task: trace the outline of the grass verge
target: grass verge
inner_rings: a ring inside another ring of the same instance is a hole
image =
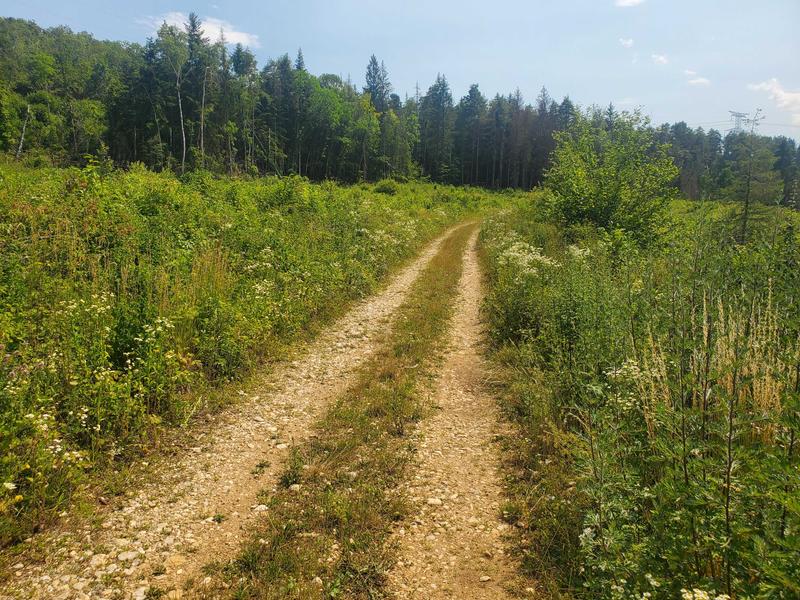
[[[430,376],[434,358],[441,349],[462,271],[462,256],[473,227],[462,227],[449,236],[414,285],[407,300],[399,310],[387,343],[365,366],[356,384],[339,398],[320,423],[315,438],[297,449],[285,472],[278,492],[263,499],[269,510],[238,558],[224,567],[221,588],[205,591],[210,597],[225,592],[235,598],[297,598],[330,597],[373,598],[382,597],[386,571],[393,562],[392,549],[386,544],[393,523],[403,517],[406,511],[403,499],[395,492],[413,453],[406,434],[425,413],[425,406],[420,400],[420,388]]]

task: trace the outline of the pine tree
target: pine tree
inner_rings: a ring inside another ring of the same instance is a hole
[[[300,71],[306,71],[306,69],[303,52],[302,53],[302,48],[299,48],[297,54],[294,65],[295,70]]]
[[[367,68],[366,75],[366,85],[363,91],[369,95],[373,105],[377,111],[382,113],[386,111],[388,107],[388,100],[392,90],[391,85],[389,81],[388,72],[383,62],[379,63],[374,53],[370,58]]]
[[[792,204],[792,195],[798,175],[798,168],[795,159],[797,149],[794,140],[784,137],[779,137],[775,152],[776,158],[774,167],[780,175],[783,187],[782,194],[782,204],[788,206]]]
[[[420,129],[420,163],[424,173],[438,181],[449,181],[451,166],[453,126],[454,119],[452,94],[447,79],[443,75],[438,74],[435,82],[421,99],[419,111]]]

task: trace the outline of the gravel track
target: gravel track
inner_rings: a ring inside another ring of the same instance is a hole
[[[415,435],[418,451],[416,468],[404,491],[411,500],[415,514],[412,521],[395,531],[394,541],[399,547],[399,563],[390,576],[390,589],[396,597],[406,599],[499,599],[516,597],[515,589],[519,589],[514,561],[505,551],[504,535],[508,526],[499,519],[503,497],[503,491],[499,467],[499,450],[494,440],[501,427],[496,401],[486,390],[487,367],[479,349],[484,334],[479,312],[482,299],[481,276],[476,249],[476,235],[471,240],[464,258],[464,268],[450,333],[450,345],[440,372],[433,399],[438,412],[424,420]]]

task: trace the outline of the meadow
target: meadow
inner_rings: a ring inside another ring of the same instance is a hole
[[[797,434],[800,421],[800,220],[794,211],[760,206],[746,244],[737,243],[741,209],[739,204],[675,201],[668,204],[644,239],[588,222],[569,224],[554,216],[552,193],[547,190],[489,220],[481,235],[491,287],[486,306],[504,406],[518,433],[507,439],[505,456],[511,477],[504,517],[519,526],[518,548],[525,568],[548,598],[794,598],[800,594],[800,519]]]
[[[0,164],[0,513],[0,547],[21,540],[68,506],[74,490],[91,473],[119,466],[145,450],[164,428],[187,425],[195,415],[214,410],[237,395],[211,392],[286,354],[288,347],[340,313],[349,302],[373,292],[390,271],[448,225],[492,201],[485,192],[426,184],[383,182],[345,187],[332,183],[313,184],[301,177],[246,179],[218,178],[201,171],[180,178],[135,166],[124,172],[99,159],[80,169],[29,168],[8,162]]]

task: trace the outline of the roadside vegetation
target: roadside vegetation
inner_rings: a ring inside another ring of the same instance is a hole
[[[170,173],[156,174],[138,166],[125,173],[95,161],[82,169],[32,169],[0,163],[0,499],[0,547],[21,539],[68,505],[72,490],[88,470],[119,463],[146,446],[161,426],[185,425],[196,413],[213,409],[223,395],[203,392],[247,373],[253,366],[281,355],[285,346],[338,313],[350,301],[371,292],[389,271],[435,234],[489,200],[484,192],[421,184],[341,187],[333,183],[314,185],[299,177],[246,180],[218,179],[199,171],[180,180]]]
[[[442,347],[461,275],[464,249],[475,228],[465,225],[450,235],[414,284],[406,301],[399,309],[385,345],[363,368],[357,383],[340,397],[319,424],[316,435],[296,449],[281,478],[278,493],[264,492],[264,515],[239,558],[228,565],[221,565],[228,593],[234,598],[369,598],[382,597],[386,573],[393,563],[392,548],[387,544],[392,525],[407,513],[403,497],[395,492],[413,455],[408,434],[431,407],[425,404],[423,391]],[[216,597],[221,590],[208,590],[208,597]]]
[[[489,220],[481,236],[491,284],[486,304],[496,361],[501,365],[503,403],[520,434],[508,437],[506,455],[512,474],[505,517],[519,526],[519,550],[526,568],[545,596],[571,598],[796,598],[800,593],[800,479],[797,436],[800,419],[800,220],[794,211],[759,205],[745,223],[740,204],[668,201],[674,168],[641,120],[633,114],[608,123],[588,117],[560,138],[545,188],[517,207]]]

